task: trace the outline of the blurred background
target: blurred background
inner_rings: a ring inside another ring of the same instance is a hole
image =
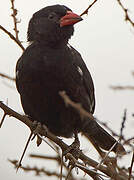
[[[98,1],[89,11],[88,15],[83,16],[84,20],[76,25],[74,35],[70,41],[70,44],[76,48],[80,52],[92,75],[95,84],[96,100],[96,105],[95,116],[100,120],[109,124],[107,125],[119,134],[124,110],[127,109],[127,120],[125,126],[124,133],[126,137],[130,137],[134,136],[134,118],[132,115],[134,112],[134,90],[114,90],[109,87],[112,86],[124,86],[129,85],[134,86],[134,77],[132,73],[134,70],[134,28],[124,20],[125,18],[124,13],[119,5],[116,1],[106,0]],[[19,159],[21,155],[28,136],[30,132],[28,128],[16,119],[11,117],[6,117],[3,125],[0,131],[0,179],[13,180],[35,179],[44,178],[44,176],[36,177],[33,172],[25,173],[20,169],[17,174],[12,164],[7,159]],[[33,0],[23,1],[15,0],[15,7],[18,11],[17,17],[20,22],[18,25],[20,39],[23,43],[24,47],[28,47],[27,38],[26,40],[28,23],[33,13],[46,6],[56,4],[63,4],[71,8],[75,13],[80,14],[89,6],[90,1],[86,0],[81,1],[69,0]],[[19,46],[10,39],[5,33],[0,30],[0,72],[15,77],[15,69],[16,63],[22,52]],[[44,143],[38,148],[36,146],[35,140],[30,143],[22,164],[25,166],[30,165],[31,167],[38,166],[53,171],[55,170],[56,166],[53,162],[34,159],[28,157],[30,153],[33,153],[45,155],[52,155],[55,153],[49,146]],[[4,79],[0,77],[0,101],[2,101],[15,110],[20,113],[23,114],[18,92],[17,91],[14,82]],[[1,2],[0,19],[0,25],[4,26],[9,31],[13,33],[13,20],[11,16],[12,13],[11,8],[11,0],[5,0]],[[92,145],[81,137],[81,149],[88,155],[98,161],[98,156],[96,152],[92,147]],[[134,0],[128,0],[124,6],[129,9],[130,16],[134,20]],[[124,157],[121,164],[127,167],[130,165],[131,160]],[[2,117],[3,112],[0,108],[0,117]],[[64,139],[69,144],[73,141]],[[55,179],[53,176],[48,179]]]

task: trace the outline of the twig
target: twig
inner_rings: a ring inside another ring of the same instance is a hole
[[[124,7],[121,1],[122,0],[117,0],[118,3],[123,10],[125,14],[125,20],[129,22],[130,22],[130,23],[134,28],[134,22],[133,22],[128,14],[128,9]]]
[[[4,112],[4,114],[0,123],[0,128],[1,128],[4,121],[7,114]]]
[[[124,113],[122,120],[120,132],[120,138],[119,139],[121,140],[123,136],[123,130],[125,126],[125,124],[127,117],[126,119],[127,114],[127,110],[125,108]]]
[[[13,34],[12,34],[8,31],[1,25],[0,24],[0,29],[6,33],[12,40],[16,42],[19,47],[24,51],[25,49],[20,41],[15,38]]]
[[[46,160],[50,160],[55,161],[60,165],[61,165],[61,158],[58,153],[57,156],[48,156],[33,154],[28,155],[32,158],[42,159]],[[65,162],[63,161],[62,160],[62,164],[64,168],[68,171],[68,168]],[[72,173],[71,176],[72,177],[73,177]]]
[[[118,142],[118,141],[113,144],[113,145],[105,155],[98,165],[97,164],[97,168],[101,167],[99,166],[102,165],[102,163],[104,163],[109,154],[117,144]]]
[[[23,152],[18,164],[16,171],[16,173],[21,166],[21,163],[25,154],[25,153],[30,141],[33,134],[33,132],[31,132],[26,144]]]
[[[83,14],[82,12],[80,16],[83,16],[84,14],[88,14],[88,10],[98,1],[96,0],[94,0],[93,3],[90,4],[86,10],[84,10]]]
[[[38,135],[47,145],[48,143],[48,147],[49,145],[54,151],[58,153],[57,149],[56,149],[48,142],[43,138],[45,137],[42,137],[39,133]]]
[[[14,81],[15,81],[15,78],[11,77],[10,76],[3,73],[0,73],[0,75],[3,79],[4,78]]]
[[[32,129],[33,123],[28,117],[24,116],[21,115],[10,108],[6,106],[6,105],[1,102],[0,101],[0,106],[4,111],[6,114],[12,116],[16,118],[22,122],[26,125],[31,129]],[[50,132],[48,131],[46,135],[46,131],[43,130],[45,129],[40,129],[40,135],[48,137],[50,139],[58,145],[60,146],[63,151],[64,151],[70,147],[66,144],[60,139],[54,135]],[[97,162],[90,158],[86,156],[81,152],[80,151],[79,158],[80,159],[84,162],[90,166],[94,167],[95,169],[98,164]],[[102,171],[102,172],[110,177],[113,177],[113,173],[116,173],[111,170],[110,172],[109,169],[105,166],[101,165],[98,170]],[[119,174],[116,174],[116,176],[118,179],[119,180],[126,180],[126,177],[123,176]]]
[[[69,177],[73,169],[73,166],[70,166],[68,173],[65,179],[65,180],[69,180]]]
[[[111,89],[116,90],[134,90],[134,86],[126,85],[128,86],[110,86]]]
[[[17,8],[16,10],[14,4],[15,0],[11,0],[11,6],[12,4],[11,8],[13,12],[13,14],[11,16],[13,17],[14,27],[14,28],[16,39],[16,40],[20,41],[19,40],[18,34],[19,32],[17,28],[17,25],[18,21],[16,17],[18,10],[17,12]]]
[[[86,167],[72,156],[72,154],[68,153],[67,152],[66,158],[70,160],[70,162],[72,165],[70,169],[71,172],[73,168],[73,167],[77,167],[81,169],[82,170],[91,177],[96,180],[100,180],[99,176],[101,175],[95,171],[91,170],[90,169]],[[69,171],[68,175],[70,173]]]
[[[60,171],[60,180],[62,180],[63,174],[63,151],[62,154],[61,158]]]
[[[28,167],[21,166],[21,170],[22,169],[25,171],[33,171],[37,174],[35,175],[38,176],[42,173],[45,175],[50,176],[54,176],[59,178],[60,176],[57,172],[53,172],[46,170],[43,168],[39,169],[38,167],[32,167],[34,168],[27,166]],[[14,163],[15,168],[17,168],[17,161],[15,160],[9,160],[13,165]],[[65,175],[62,176],[65,178]]]
[[[59,162],[60,160],[60,158],[56,156],[52,157],[53,156],[47,156],[34,154],[32,154],[28,155],[32,158],[42,159],[51,160],[53,161],[54,160]]]
[[[78,111],[81,116],[85,117],[89,117],[91,121],[92,120],[95,120],[94,116],[90,113],[83,109],[81,104],[80,103],[76,103],[71,100],[67,95],[65,91],[60,91],[59,94],[63,99],[66,105],[70,105]]]
[[[70,105],[71,106],[78,111],[81,117],[82,117],[81,120],[85,120],[84,119],[83,117],[87,117],[91,119],[89,120],[95,121],[96,120],[97,121],[96,117],[95,119],[94,116],[93,117],[92,113],[88,112],[84,109],[80,103],[76,103],[71,100],[68,96],[65,91],[60,91],[59,94],[63,99],[65,103],[65,105]],[[99,153],[101,154],[101,151],[98,149],[97,144],[98,143],[93,143],[95,142],[92,143],[98,152]],[[122,147],[121,149],[119,148],[118,154],[119,153],[123,154],[124,153],[125,155],[125,151]]]
[[[131,165],[129,169],[129,176],[128,180],[131,180],[132,171],[134,160],[134,149],[133,152],[133,157],[132,155]]]
[[[101,177],[99,176],[105,176],[101,174],[96,172],[97,171],[91,170],[90,169],[86,167],[81,165],[81,164],[76,163],[76,167],[77,167],[82,170],[91,177],[95,180],[105,180]],[[106,175],[105,177],[107,177]]]
[[[134,140],[134,137],[132,137],[123,141],[125,142],[122,144],[126,144],[129,145],[130,143],[130,141]]]

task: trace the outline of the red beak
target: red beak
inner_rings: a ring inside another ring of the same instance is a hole
[[[80,18],[82,17],[70,11],[67,11],[67,14],[60,19],[60,27],[67,26],[68,25],[72,25],[84,19]]]

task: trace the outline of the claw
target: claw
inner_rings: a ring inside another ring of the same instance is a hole
[[[79,158],[80,150],[81,152],[80,147],[80,141],[79,141],[77,133],[75,135],[75,139],[73,143],[63,152],[63,156],[65,156],[65,160],[67,160],[66,155],[68,154],[66,153],[71,153],[77,160]]]

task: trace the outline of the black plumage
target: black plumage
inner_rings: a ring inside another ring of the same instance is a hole
[[[31,119],[46,125],[51,132],[58,136],[71,137],[76,132],[82,132],[93,142],[103,149],[108,150],[117,141],[109,134],[95,121],[90,120],[89,118],[85,118],[82,120],[80,115],[73,107],[66,107],[64,102],[59,93],[59,91],[65,91],[72,101],[82,104],[83,108],[87,111],[93,114],[95,106],[94,85],[90,74],[80,54],[72,47],[68,43],[69,38],[73,35],[74,29],[73,25],[83,19],[74,13],[67,7],[60,5],[55,5],[46,7],[35,13],[29,23],[28,32],[28,39],[31,43],[17,62],[16,71],[16,85],[21,98],[22,105],[25,112]],[[117,144],[113,150],[113,151],[117,152]],[[123,152],[123,148],[120,144],[120,147]]]

